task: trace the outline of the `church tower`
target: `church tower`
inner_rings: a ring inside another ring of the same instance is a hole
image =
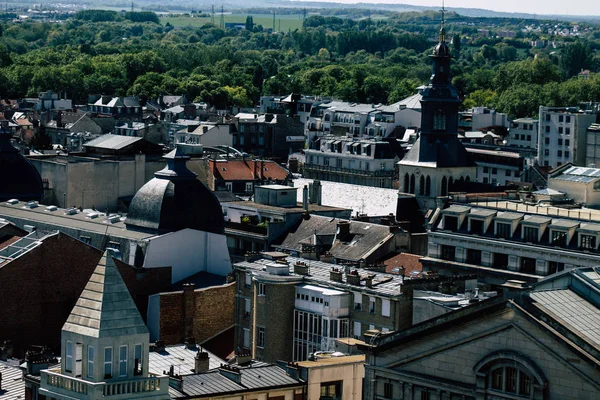
[[[422,101],[421,130],[420,135],[404,158],[398,163],[400,192],[414,194],[426,208],[435,204],[434,199],[439,196],[447,196],[450,189],[454,186],[454,182],[475,180],[476,174],[476,165],[458,138],[458,114],[461,101],[456,90],[451,81],[452,77],[450,67],[452,57],[449,46],[446,42],[446,33],[444,15],[445,10],[442,9],[442,24],[439,35],[439,42],[434,49],[432,55],[432,75],[429,83],[422,92]]]

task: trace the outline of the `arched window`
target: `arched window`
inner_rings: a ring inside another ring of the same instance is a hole
[[[425,196],[430,196],[431,194],[431,181],[430,176],[427,176],[426,180],[425,189]]]
[[[529,360],[516,352],[506,351],[500,351],[488,355],[475,366],[474,371],[477,377],[477,388],[483,391],[497,399],[521,399],[544,398],[544,388],[547,383],[547,381],[540,369]]]
[[[410,191],[408,191],[412,194],[415,194],[415,175],[413,174],[411,174],[410,181]]]
[[[466,182],[470,182],[470,178],[468,175],[465,180]]]
[[[449,177],[448,182],[448,192],[454,191],[454,179],[451,177]]]
[[[410,193],[409,182],[409,175],[407,172],[404,177],[404,193]]]
[[[422,196],[425,194],[425,180],[424,175],[422,175],[420,176],[419,187],[419,195]]]
[[[441,188],[440,195],[442,196],[446,196],[447,194],[447,178],[444,176],[442,179],[441,184]]]

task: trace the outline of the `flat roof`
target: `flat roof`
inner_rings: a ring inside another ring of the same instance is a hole
[[[299,188],[295,187],[292,187],[284,185],[272,184],[268,185],[264,185],[256,186],[256,188],[275,190],[296,190]]]
[[[165,347],[165,350],[161,352],[149,351],[149,371],[156,374],[163,374],[164,371],[168,372],[171,366],[174,366],[174,372],[179,375],[187,375],[194,374],[195,362],[195,357],[199,348],[188,349],[185,345],[175,345]],[[205,349],[202,350],[209,354],[209,369],[217,368],[226,363],[226,361],[209,352]]]
[[[328,365],[342,364],[355,363],[364,363],[365,359],[365,355],[348,355],[346,356],[335,356],[327,358],[321,358],[314,361],[306,361],[296,362],[299,366],[307,368],[317,368],[321,366]]]
[[[472,207],[456,205],[451,205],[451,206],[447,208],[442,210],[443,213],[466,213],[470,211]]]
[[[309,284],[304,284],[300,285],[297,285],[297,288],[320,292],[324,295],[342,295],[347,293],[346,291],[342,291],[323,287],[313,285]]]

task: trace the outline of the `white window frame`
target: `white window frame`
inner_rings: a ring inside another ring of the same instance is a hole
[[[127,370],[127,361],[128,346],[126,345],[122,345],[120,346],[119,347],[119,377],[125,377],[128,375]],[[125,356],[123,359],[122,354],[122,349],[125,349]]]
[[[74,371],[73,370],[73,344],[71,341],[67,340],[65,346],[65,360],[66,358],[65,365],[65,371],[70,372]]]
[[[360,339],[362,327],[360,322],[358,321],[354,321],[353,326],[353,336],[356,338]]]
[[[258,326],[257,339],[257,347],[264,348],[265,346],[265,328],[261,326],[259,328]]]
[[[88,346],[88,351],[87,370],[87,374],[88,378],[93,378],[94,376],[94,366],[95,350],[93,346]]]
[[[246,272],[245,275],[245,286],[247,287],[251,287],[251,281],[252,277],[251,272]]]
[[[266,291],[265,284],[263,283],[258,283],[258,295],[263,297],[266,296]]]
[[[246,192],[252,192],[253,190],[253,183],[251,182],[246,182],[245,186]]]
[[[136,375],[142,375],[143,373],[143,367],[144,357],[143,344],[139,343],[134,345],[134,373]],[[138,358],[137,359],[138,348],[139,350],[139,371],[135,369],[136,365],[135,362]]]
[[[362,293],[354,293],[354,309],[357,310],[362,310]]]
[[[247,328],[243,328],[243,347],[249,349],[250,347],[250,330]]]
[[[369,300],[369,313],[374,314],[376,310],[376,298],[374,297],[370,297]]]
[[[250,298],[244,298],[244,317],[249,318],[251,314],[251,302]]]

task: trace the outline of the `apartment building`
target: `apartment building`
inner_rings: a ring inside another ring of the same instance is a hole
[[[304,151],[306,156],[303,173],[305,178],[347,183],[386,188],[392,188],[395,175],[395,164],[399,161],[402,149],[393,142],[370,139],[357,140],[352,138],[327,136],[312,142],[310,148]]]
[[[583,112],[576,107],[548,107],[540,106],[539,117],[538,146],[538,160],[540,165],[554,167],[567,163],[571,163],[578,166],[586,166],[587,129],[596,121],[597,115],[592,111]]]
[[[519,181],[524,168],[524,157],[517,153],[511,152],[468,147],[467,151],[470,155],[477,165],[476,176],[476,180],[479,182],[503,186],[512,181]]]
[[[594,267],[600,263],[600,212],[588,209],[567,209],[544,205],[540,206],[504,201],[494,201],[466,204],[453,204],[441,211],[438,219],[433,222],[428,238],[428,256],[421,260],[425,271],[435,271],[441,274],[477,273],[481,283],[489,285],[501,285],[510,280],[535,282],[548,275],[576,267]]]
[[[531,149],[537,149],[538,141],[539,122],[537,119],[529,118],[522,118],[512,121],[512,122],[506,144],[507,146]]]

